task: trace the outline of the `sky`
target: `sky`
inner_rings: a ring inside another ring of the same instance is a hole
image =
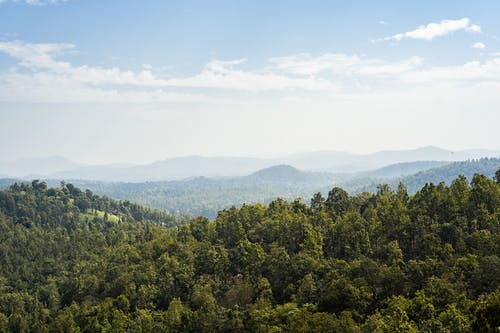
[[[336,150],[360,153],[397,149],[408,149],[432,145],[454,150],[477,148],[500,149],[500,1],[222,1],[0,0],[0,160],[59,155],[81,163],[100,164],[124,162],[145,163],[170,157],[190,155],[223,156],[271,156],[318,150]]]

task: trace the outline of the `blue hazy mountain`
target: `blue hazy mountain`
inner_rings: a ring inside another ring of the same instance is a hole
[[[28,158],[11,161],[0,161],[0,174],[6,177],[31,177],[44,176],[67,170],[73,170],[79,167],[81,165],[63,157],[57,156],[50,156],[52,157],[40,158]]]
[[[27,159],[10,162],[0,162],[0,174],[4,177],[30,178],[39,177],[55,179],[77,179],[88,180],[133,182],[179,180],[191,177],[229,177],[244,176],[265,168],[282,164],[291,166],[300,170],[313,171],[323,171],[337,173],[349,173],[373,170],[394,164],[422,161],[452,162],[485,157],[500,157],[500,151],[472,150],[455,152],[431,146],[412,150],[383,151],[370,154],[356,154],[334,151],[325,151],[294,154],[276,158],[226,157],[215,157],[191,156],[172,158],[141,165],[81,165],[60,157],[54,157],[43,159]]]

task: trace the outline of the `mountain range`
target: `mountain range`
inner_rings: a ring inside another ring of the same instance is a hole
[[[282,165],[288,165],[303,171],[319,171],[335,173],[367,172],[376,169],[395,164],[419,161],[440,163],[473,159],[484,157],[500,157],[500,151],[484,150],[473,150],[453,151],[429,146],[421,148],[409,150],[382,151],[370,154],[357,154],[335,151],[324,151],[293,154],[275,158],[186,156],[167,159],[147,164],[133,165],[129,164],[87,165],[77,163],[61,157],[37,158],[24,159],[13,161],[0,161],[0,176],[5,177],[31,179],[35,178],[58,179],[72,179],[123,182],[137,182],[179,180],[192,177],[232,177],[243,176],[271,166]]]

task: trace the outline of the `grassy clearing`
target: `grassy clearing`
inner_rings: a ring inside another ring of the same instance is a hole
[[[83,214],[81,214],[82,219],[85,219],[86,217],[90,219],[92,219],[97,216],[100,219],[104,219],[105,212],[100,210],[93,210],[89,209]],[[108,213],[107,215],[109,223],[110,222],[119,222],[120,218],[116,215]]]

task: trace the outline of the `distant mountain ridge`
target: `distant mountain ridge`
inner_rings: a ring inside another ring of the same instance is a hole
[[[491,178],[500,167],[500,158],[482,158],[473,160],[454,162],[440,166],[417,172],[413,174],[402,177],[382,178],[375,178],[363,177],[346,181],[338,185],[353,194],[365,191],[371,192],[376,191],[377,185],[384,183],[391,185],[395,189],[400,182],[406,185],[409,192],[414,193],[417,189],[421,188],[427,183],[432,183],[437,184],[441,182],[448,184],[462,174],[470,180],[471,180],[474,174],[479,173]]]
[[[131,182],[158,181],[179,180],[191,177],[228,177],[241,176],[272,165],[271,161],[253,158],[235,157],[215,157],[187,156],[183,157],[173,158],[142,165],[120,168],[105,166],[87,166],[76,169],[63,171],[48,175],[50,178],[69,179],[102,180],[100,181],[124,181]]]
[[[262,169],[278,165],[288,165],[303,171],[320,171],[338,173],[349,173],[373,170],[393,164],[421,161],[433,161],[446,162],[459,161],[483,157],[500,157],[500,151],[478,150],[468,150],[455,152],[431,146],[409,150],[382,151],[370,154],[354,154],[336,151],[324,151],[294,154],[278,158],[228,157],[215,157],[189,156],[173,158],[140,165],[82,165],[63,158],[33,159],[28,159],[11,162],[0,162],[0,173],[5,177],[32,178],[71,179],[92,180],[122,182],[135,182],[179,180],[192,177],[233,177],[249,175]]]
[[[395,164],[419,161],[439,161],[444,162],[461,161],[486,157],[500,157],[500,151],[490,150],[474,150],[452,151],[433,146],[420,147],[422,148],[403,150],[391,150],[381,151],[369,154],[356,154],[334,151],[333,152],[325,151],[297,154],[291,155],[285,158],[283,163],[288,164],[300,169],[307,170],[319,170],[335,172],[356,172],[372,170]]]
[[[7,177],[28,177],[33,176],[33,177],[46,175],[67,170],[71,170],[79,167],[82,165],[60,156],[52,156],[45,158],[28,158],[11,161],[0,161],[0,174],[4,175]]]
[[[444,161],[416,161],[414,162],[408,162],[393,164],[374,170],[360,173],[361,175],[371,177],[378,177],[383,178],[394,177],[398,177],[410,175],[425,170],[442,166],[449,164],[454,162]]]

